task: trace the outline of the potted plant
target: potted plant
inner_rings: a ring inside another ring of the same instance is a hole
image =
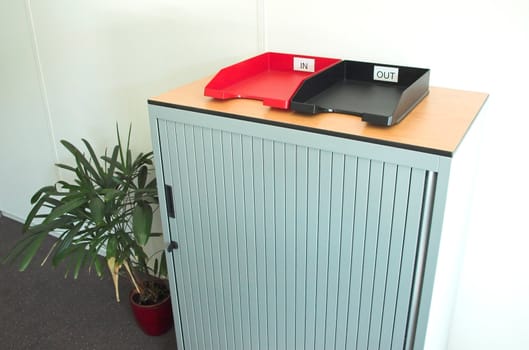
[[[135,305],[145,305],[149,311],[160,308],[159,303],[164,304],[161,318],[169,324],[161,325],[150,316],[147,321],[158,326],[156,330],[149,326],[140,326],[148,335],[161,334],[172,326],[169,290],[165,282],[166,270],[165,255],[163,251],[153,257],[147,255],[145,248],[151,237],[161,236],[152,232],[153,212],[159,207],[155,179],[151,174],[153,153],[140,153],[134,158],[130,149],[131,128],[129,127],[126,145],[122,141],[117,126],[117,143],[110,153],[98,157],[89,142],[83,139],[87,154],[83,153],[69,142],[62,139],[61,143],[74,157],[76,165],[57,164],[58,167],[72,173],[73,181],[59,181],[53,185],[43,187],[31,198],[32,208],[23,226],[24,235],[3,261],[10,262],[19,259],[21,272],[27,268],[46,236],[52,231],[59,234],[59,238],[52,246],[42,264],[50,259],[53,266],[63,263],[68,264],[67,275],[70,271],[76,279],[82,268],[94,269],[98,276],[103,276],[105,264],[110,271],[115,289],[116,301],[120,301],[118,280],[121,273],[127,275],[134,287],[129,297],[135,316],[142,313],[135,310]],[[154,266],[148,264],[152,258]]]

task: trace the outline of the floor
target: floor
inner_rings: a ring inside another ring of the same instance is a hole
[[[121,303],[115,301],[113,285],[107,273],[102,281],[95,273],[83,272],[76,281],[72,277],[64,278],[65,268],[59,267],[55,269],[48,263],[41,267],[40,264],[54,240],[51,236],[44,243],[37,256],[25,272],[18,272],[16,265],[0,265],[0,349],[6,350],[31,349],[74,349],[78,350],[119,349],[176,349],[176,342],[174,328],[162,336],[152,337],[144,334],[135,323],[127,298],[130,287],[128,281],[122,279],[120,287]],[[22,225],[14,220],[0,216],[0,259],[5,256],[17,239],[21,237]]]

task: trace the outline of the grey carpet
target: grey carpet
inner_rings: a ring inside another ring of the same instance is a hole
[[[95,273],[82,272],[77,280],[70,277],[64,278],[65,268],[59,267],[55,269],[48,263],[41,267],[40,263],[54,240],[51,236],[45,242],[37,257],[25,272],[19,272],[16,265],[0,265],[0,349],[6,350],[31,349],[80,349],[84,350],[115,349],[177,349],[174,329],[161,336],[153,337],[144,334],[135,323],[128,301],[129,281],[120,279],[121,303],[115,301],[113,287],[108,272],[102,281]],[[0,258],[5,255],[21,235],[22,224],[0,216]]]

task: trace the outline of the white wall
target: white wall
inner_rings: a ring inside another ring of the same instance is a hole
[[[33,0],[31,5],[53,123],[56,138],[77,140],[83,137],[90,137],[103,146],[114,141],[114,125],[116,121],[125,126],[132,121],[136,136],[135,145],[143,150],[152,148],[148,130],[147,98],[194,79],[213,73],[223,64],[257,52],[257,11],[255,3],[233,0],[220,2],[204,1],[175,1],[159,0],[147,1],[75,1],[61,0],[57,1]]]
[[[529,3],[525,0],[453,0],[430,2],[415,0],[392,1],[388,0],[361,1],[355,0],[229,0],[221,2],[210,0],[86,1],[2,0],[0,8],[0,211],[23,219],[29,208],[28,198],[37,188],[57,178],[51,163],[65,160],[65,152],[57,145],[60,138],[76,141],[85,136],[99,148],[114,141],[114,125],[117,120],[122,126],[133,123],[136,149],[150,148],[146,106],[147,98],[189,81],[215,72],[218,68],[267,49],[357,60],[374,61],[431,68],[431,85],[483,91],[491,94],[481,118],[486,126],[476,184],[476,195],[469,218],[468,242],[448,348],[452,350],[475,349],[529,349],[529,318],[528,237],[524,219],[527,204],[520,200],[529,196],[522,164],[526,160],[528,116],[525,66],[529,60]]]
[[[27,12],[23,1],[0,1],[0,212],[15,219],[22,220],[30,209],[30,197],[39,188],[55,180],[56,174],[53,164],[55,160],[54,148],[52,144],[51,133],[44,94],[32,39],[33,33],[26,16]]]
[[[529,253],[529,230],[526,223],[529,193],[526,168],[527,159],[529,118],[526,65],[529,60],[529,2],[525,0],[489,1],[465,0],[432,1],[406,0],[345,1],[341,0],[316,1],[311,0],[267,0],[266,5],[266,24],[265,41],[269,50],[304,53],[355,60],[363,60],[431,68],[431,85],[488,92],[491,96],[479,117],[485,125],[480,160],[475,181],[475,196],[468,220],[467,245],[452,326],[449,331],[448,350],[466,350],[529,349]]]
[[[192,2],[180,0],[127,1],[123,0],[109,1],[98,0],[88,1],[2,0],[0,7],[0,74],[0,137],[1,174],[0,189],[0,212],[16,218],[23,219],[29,210],[29,198],[37,189],[54,181],[58,176],[53,166],[56,161],[69,162],[67,153],[58,143],[63,138],[81,146],[80,138],[86,138],[102,153],[105,146],[114,144],[116,121],[126,133],[129,123],[133,123],[133,148],[142,151],[151,150],[151,145],[146,102],[148,98],[191,80],[216,72],[221,66],[262,51],[258,3],[239,0],[229,0],[221,2],[202,0]]]

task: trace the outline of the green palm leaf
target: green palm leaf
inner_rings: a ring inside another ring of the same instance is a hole
[[[153,213],[152,209],[149,204],[144,202],[140,202],[134,209],[132,218],[134,235],[137,241],[140,246],[144,246],[147,242],[149,238],[151,230],[152,225]]]
[[[129,127],[126,143],[122,143],[117,125],[117,145],[113,146],[111,154],[98,157],[93,147],[86,139],[82,139],[85,153],[68,141],[62,139],[61,143],[74,158],[74,165],[58,163],[57,167],[68,171],[74,177],[72,181],[61,180],[52,185],[40,188],[31,198],[32,207],[26,218],[24,225],[24,235],[1,262],[10,262],[19,261],[21,271],[25,270],[29,265],[41,246],[45,237],[52,231],[59,233],[60,237],[49,250],[43,263],[50,259],[52,265],[67,264],[67,273],[72,273],[75,279],[79,276],[81,269],[94,267],[100,277],[105,270],[103,260],[98,254],[101,249],[106,247],[106,259],[114,259],[119,265],[127,262],[145,272],[149,272],[147,255],[143,249],[150,238],[155,236],[151,231],[154,211],[158,208],[158,199],[155,179],[151,178],[153,152],[140,153],[134,158],[130,148],[131,134],[131,127]],[[165,261],[156,261],[156,270],[160,271],[165,268]]]

